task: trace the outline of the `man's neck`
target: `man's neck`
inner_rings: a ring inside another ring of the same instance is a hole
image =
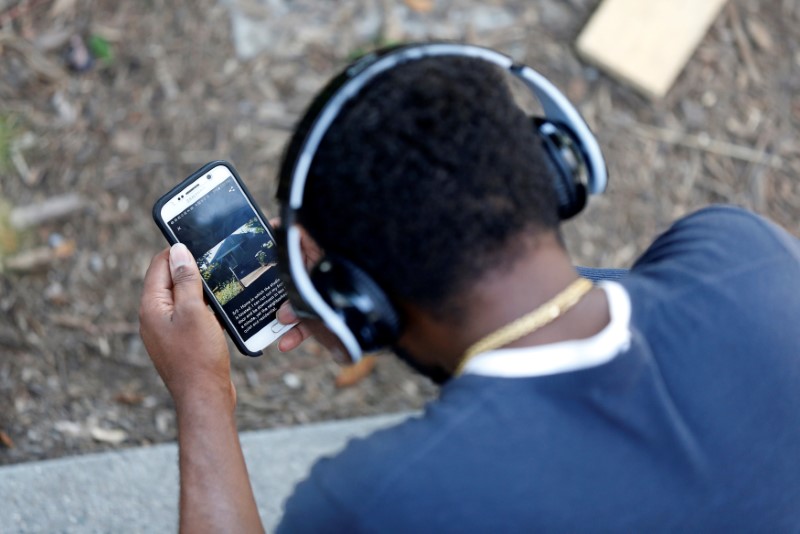
[[[424,312],[415,312],[403,341],[412,353],[421,357],[435,359],[427,362],[452,370],[457,367],[467,349],[477,341],[544,304],[557,295],[579,277],[568,256],[555,235],[540,236],[534,245],[528,247],[510,266],[493,270],[485,275],[473,286],[463,300],[465,312],[464,317],[457,323],[439,320]],[[576,305],[554,321],[519,339],[510,343],[506,347],[534,346],[568,340],[585,338],[595,334],[608,324],[610,317],[604,291],[594,289]]]

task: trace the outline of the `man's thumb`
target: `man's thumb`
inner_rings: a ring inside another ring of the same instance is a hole
[[[202,286],[199,271],[193,257],[185,245],[181,243],[177,243],[171,247],[170,251],[169,260],[170,271],[174,288],[174,297],[176,304],[194,298],[203,299]]]

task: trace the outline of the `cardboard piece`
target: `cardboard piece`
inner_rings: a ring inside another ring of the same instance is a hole
[[[578,38],[577,50],[583,57],[652,98],[661,98],[667,93],[727,0],[604,0]]]

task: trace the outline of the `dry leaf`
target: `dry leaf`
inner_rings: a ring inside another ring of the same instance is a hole
[[[362,360],[355,364],[342,369],[336,378],[335,383],[337,387],[342,388],[354,386],[369,375],[375,367],[376,361],[376,356],[365,356]]]
[[[125,431],[118,429],[107,429],[99,427],[94,427],[90,432],[93,439],[100,442],[112,444],[119,444],[127,439],[127,434]]]
[[[116,395],[114,399],[118,403],[131,406],[138,405],[142,403],[144,399],[143,395],[137,392],[123,391]]]
[[[757,48],[764,52],[772,52],[774,48],[774,42],[769,29],[760,21],[751,18],[746,21],[746,29]]]
[[[53,249],[53,253],[56,259],[62,259],[71,257],[74,253],[76,249],[76,241],[73,239],[67,239],[57,245]]]
[[[427,13],[433,10],[434,4],[433,0],[405,0],[406,5],[413,10],[417,12]]]
[[[1,445],[6,448],[14,448],[14,443],[13,441],[8,434],[3,431],[0,431],[0,445]]]

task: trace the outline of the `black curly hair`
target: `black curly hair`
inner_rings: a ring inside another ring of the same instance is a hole
[[[439,316],[454,319],[460,308],[458,295],[485,272],[514,263],[526,237],[553,230],[558,236],[557,200],[552,183],[552,171],[530,121],[514,101],[504,72],[499,68],[477,58],[437,57],[413,61],[396,67],[369,83],[355,100],[347,105],[328,131],[314,159],[306,187],[300,221],[327,253],[345,257],[369,273],[391,298],[412,302]]]

